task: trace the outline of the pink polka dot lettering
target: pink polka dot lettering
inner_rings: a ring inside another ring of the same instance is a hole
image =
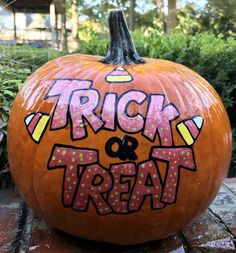
[[[79,212],[95,211],[99,215],[117,214],[121,215],[141,211],[148,208],[154,211],[176,203],[181,182],[180,172],[187,173],[186,169],[192,172],[197,170],[194,154],[194,144],[197,140],[202,129],[204,119],[199,114],[188,118],[182,116],[175,105],[169,102],[164,94],[148,94],[138,90],[129,90],[120,95],[110,91],[102,97],[99,91],[92,87],[93,81],[86,80],[57,79],[46,93],[45,100],[56,101],[50,116],[50,127],[49,131],[53,131],[68,127],[70,140],[77,145],[70,146],[54,142],[48,162],[48,170],[56,170],[61,171],[62,181],[61,200],[64,207]],[[93,142],[88,142],[88,148],[80,148],[80,142],[88,136],[88,127],[97,135],[101,130],[111,132],[110,137],[104,140],[104,147],[98,150],[93,147]],[[140,133],[140,138],[153,143],[146,161],[140,161],[139,139],[136,133]],[[100,163],[99,156],[101,152],[110,159],[116,159],[106,168]],[[38,124],[39,119],[35,117],[33,121],[29,122],[29,114],[25,122],[31,135],[34,127]],[[177,145],[173,134],[174,124],[177,132],[182,139],[182,143]],[[160,164],[165,164],[165,171],[160,171]],[[118,136],[116,133],[117,127],[122,132]],[[44,112],[37,112],[37,115],[44,115]],[[117,159],[122,160],[117,163]]]

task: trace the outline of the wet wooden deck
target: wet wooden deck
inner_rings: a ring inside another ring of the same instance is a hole
[[[135,246],[124,247],[102,243],[88,241],[76,238],[62,232],[48,225],[33,214],[32,210],[28,208],[18,195],[10,190],[0,190],[0,253],[10,252],[15,253],[31,252],[36,253],[116,253],[165,253],[170,252],[174,253],[191,252],[236,252],[236,178],[233,179],[226,179],[223,184],[215,199],[207,211],[203,214],[192,224],[175,235],[167,239]]]

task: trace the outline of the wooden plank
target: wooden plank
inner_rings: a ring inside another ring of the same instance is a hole
[[[145,252],[154,253],[184,253],[184,247],[182,243],[181,239],[178,235],[174,235],[166,239],[160,241],[147,243],[145,244],[133,246],[122,246],[104,243],[99,242],[95,242],[74,237],[56,229],[47,224],[43,221],[41,219],[37,218],[34,222],[29,250],[29,252],[38,253],[42,252],[45,253],[61,252],[66,253],[78,252],[83,253],[141,253]]]
[[[236,237],[236,196],[228,187],[223,184],[218,193],[216,197],[209,208],[210,211],[229,229],[232,234]]]
[[[234,238],[231,234],[226,231],[222,225],[216,222],[212,215],[210,211],[207,211],[200,216],[194,223],[186,228],[182,231],[188,246],[189,251],[194,253],[207,252],[235,252]]]

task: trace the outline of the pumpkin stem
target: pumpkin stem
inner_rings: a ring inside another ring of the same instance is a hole
[[[138,64],[146,62],[138,55],[132,39],[124,16],[124,12],[120,9],[110,10],[109,18],[110,40],[110,44],[106,57],[99,61],[106,64],[118,65],[119,64],[123,65]]]

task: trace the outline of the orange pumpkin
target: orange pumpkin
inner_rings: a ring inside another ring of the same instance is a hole
[[[106,57],[83,55],[68,55],[47,63],[31,76],[17,95],[12,108],[8,132],[8,148],[11,171],[16,185],[22,197],[35,212],[49,223],[69,233],[83,238],[120,244],[136,244],[166,237],[182,228],[209,206],[219,188],[228,167],[231,155],[231,130],[226,112],[220,99],[210,84],[197,74],[186,67],[169,61],[152,59],[142,59],[137,54],[121,11],[114,11],[110,13],[111,46]]]

